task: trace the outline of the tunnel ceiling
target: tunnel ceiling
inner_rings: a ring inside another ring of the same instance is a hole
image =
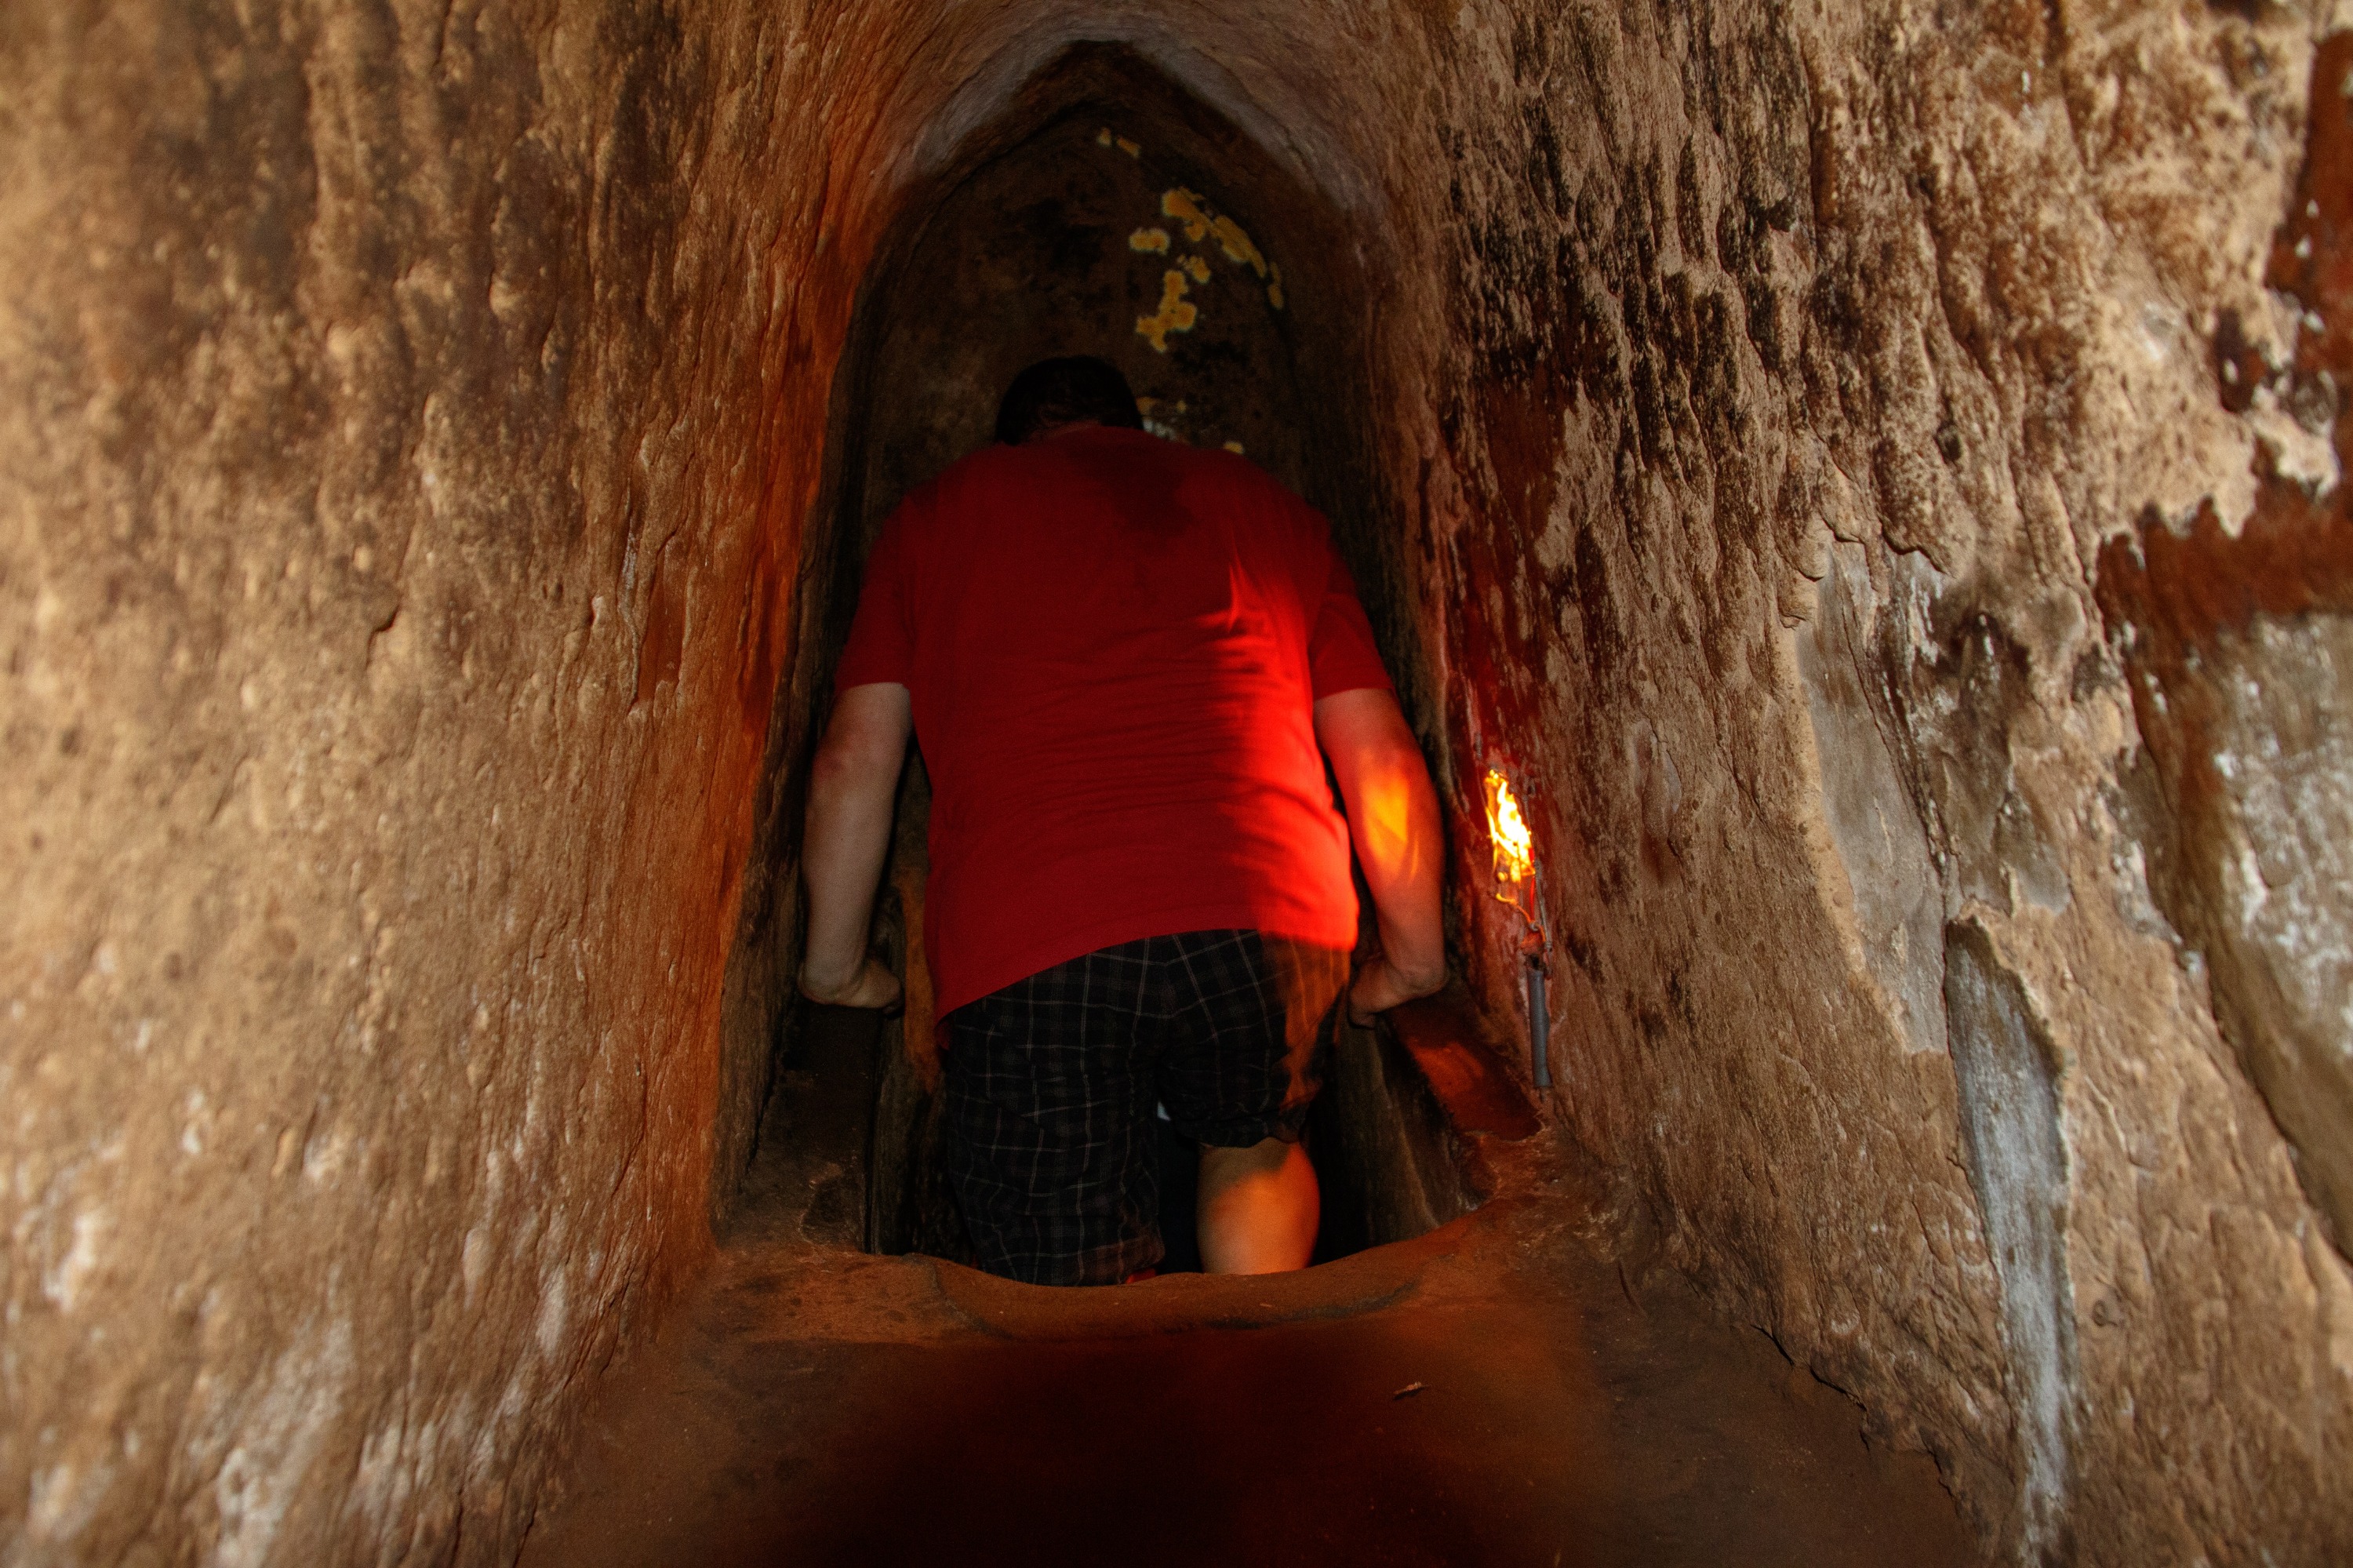
[[[1303,400],[1298,355],[1345,347],[1333,324],[1355,305],[1357,274],[1338,218],[1246,136],[1127,48],[1092,45],[1060,57],[948,174],[907,197],[900,238],[871,270],[862,308],[874,315],[871,366],[849,367],[843,391],[861,403],[866,424],[863,521],[872,521],[909,488],[989,440],[997,397],[1021,366],[1057,353],[1094,353],[1121,366],[1158,431],[1193,443],[1238,446],[1300,491],[1335,481],[1331,461],[1311,472],[1310,457],[1351,397],[1361,366],[1349,362],[1320,367],[1330,388],[1315,408]]]

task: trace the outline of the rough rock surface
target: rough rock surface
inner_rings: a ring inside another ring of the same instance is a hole
[[[2145,538],[2333,487],[2332,401],[2307,344],[2341,295],[2285,296],[2272,251],[2298,190],[2307,97],[2340,115],[2341,50],[2315,71],[2313,16],[2059,6],[1569,13],[1462,43],[1460,69],[1522,113],[1462,140],[1451,208],[1464,234],[1437,441],[1457,476],[1425,525],[1439,557],[1429,601],[1460,691],[1453,759],[1502,755],[1532,777],[1557,925],[1560,1107],[1583,1138],[1658,1203],[1675,1257],[1827,1378],[1862,1393],[1899,1441],[1925,1443],[2004,1552],[2099,1561],[2329,1561],[2353,1541],[2353,1513],[2336,1478],[2353,1432],[2353,1288],[2322,1218],[2347,1067],[2340,823],[2348,796],[2337,669],[2347,547],[2333,505],[2283,524],[2309,536],[2260,627],[2224,612],[2213,730],[2142,743],[2148,695],[2126,684],[2160,639],[2110,587]],[[2197,747],[2227,743],[2242,771],[2206,804],[2137,781],[2202,766]],[[1483,906],[1472,944],[1504,1006],[1502,917]],[[1478,886],[1484,844],[1465,835],[1466,885]],[[2152,896],[2158,854],[2184,873]]]
[[[813,352],[790,296],[822,302],[832,273],[812,265],[827,145],[779,83],[781,39],[647,10],[158,5],[16,9],[5,23],[0,194],[0,662],[6,673],[0,784],[0,1103],[6,1119],[5,1331],[0,1354],[0,1536],[10,1562],[331,1563],[511,1554],[577,1387],[705,1251],[720,979],[782,629],[781,580],[817,457],[791,436],[816,420],[823,387],[786,375]]]
[[[1455,803],[1463,953],[1499,1012],[1514,1005],[1476,797],[1490,759],[1521,771],[1552,896],[1556,1112],[1655,1213],[1677,1264],[1937,1463],[2000,1553],[2113,1562],[2329,1562],[2353,1553],[2353,1277],[2346,1265],[2348,546],[2334,420],[2348,358],[2344,25],[2324,6],[1186,4],[236,6],[15,7],[0,37],[0,1116],[5,1116],[0,1523],[14,1561],[305,1563],[509,1558],[587,1380],[706,1253],[709,1211],[749,1149],[790,910],[774,831],[805,734],[823,565],[804,556],[856,291],[912,201],[1071,42],[1126,43],[1253,139],[1345,220],[1364,281],[1349,352],[1372,500],[1396,538],[1390,623]]]

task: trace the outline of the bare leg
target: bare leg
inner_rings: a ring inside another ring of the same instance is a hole
[[[1259,1274],[1300,1269],[1311,1260],[1320,1217],[1320,1192],[1312,1164],[1302,1146],[1271,1138],[1245,1150],[1204,1145],[1200,1150],[1197,1227],[1204,1270],[1213,1274]]]

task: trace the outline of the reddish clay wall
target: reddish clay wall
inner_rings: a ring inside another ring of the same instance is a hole
[[[1397,505],[1392,589],[1431,662],[1413,685],[1455,805],[1463,954],[1499,1016],[1514,1007],[1472,789],[1493,757],[1526,777],[1557,935],[1553,1114],[1605,1160],[1715,1299],[1866,1404],[1887,1438],[1924,1446],[2004,1555],[2317,1563],[2346,1555],[2353,1307],[2341,1220],[2347,699],[2338,448],[2341,48],[2326,6],[1048,5],[945,7],[147,6],[26,13],[0,30],[0,1104],[9,1107],[0,1521],[37,1559],[311,1563],[507,1554],[588,1379],[705,1254],[712,1173],[740,1167],[764,1070],[756,1023],[790,954],[789,865],[754,840],[802,735],[770,724],[813,646],[795,596],[852,297],[902,207],[1071,42],[1124,42],[1221,113],[1340,216],[1362,278],[1366,492]]]

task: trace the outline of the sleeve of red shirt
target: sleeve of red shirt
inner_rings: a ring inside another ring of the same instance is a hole
[[[1316,609],[1308,644],[1313,697],[1317,700],[1343,692],[1360,689],[1393,690],[1392,683],[1380,659],[1367,619],[1347,568],[1329,544],[1328,528],[1318,529],[1316,541],[1327,563],[1324,593]]]
[[[835,680],[836,694],[860,685],[881,683],[912,685],[914,655],[913,636],[905,584],[904,508],[887,521],[867,561],[859,604]]]

